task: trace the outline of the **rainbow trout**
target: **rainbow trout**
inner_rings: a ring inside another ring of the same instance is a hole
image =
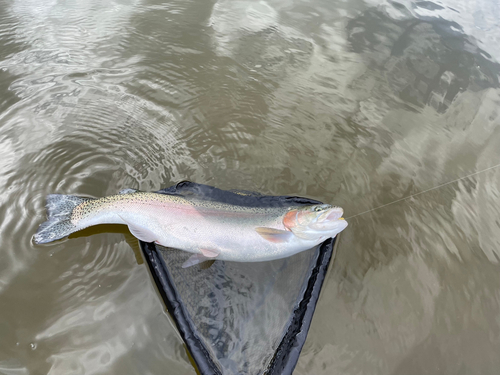
[[[302,205],[292,203],[268,207],[233,204],[223,200],[207,199],[205,195],[194,194],[191,189],[188,194],[167,194],[163,192],[144,192],[132,189],[125,189],[118,194],[96,199],[65,195],[52,194],[47,196],[47,221],[41,224],[34,236],[34,243],[41,244],[51,242],[65,237],[74,232],[99,224],[126,224],[133,235],[141,241],[183,250],[194,254],[182,265],[186,267],[208,260],[220,260],[246,262],[264,261],[283,258],[314,247],[328,238],[333,237],[347,227],[347,222],[342,218],[343,209],[326,204]],[[210,187],[206,187],[216,191],[235,195],[238,203],[237,194]],[[197,187],[207,186],[189,183]],[[270,198],[291,198],[289,197],[266,197]]]

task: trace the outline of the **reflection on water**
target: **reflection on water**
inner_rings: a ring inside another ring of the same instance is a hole
[[[329,280],[330,287],[322,296],[312,329],[309,345],[303,354],[299,373],[306,373],[319,362],[336,373],[391,373],[398,374],[447,373],[495,374],[498,368],[498,305],[500,301],[498,267],[500,261],[497,201],[500,172],[496,169],[419,196],[409,201],[401,202],[350,220],[363,234],[363,239],[356,238],[356,230],[342,235],[343,254],[339,254]]]
[[[349,229],[342,234],[337,258],[325,283],[311,331],[297,367],[296,374],[412,373],[497,373],[500,347],[500,235],[498,218],[499,174],[498,164],[500,91],[499,82],[498,4],[492,1],[349,1],[231,1],[205,2],[192,0],[165,3],[116,1],[67,3],[22,1],[0,2],[0,228],[0,372],[8,374],[159,373],[194,373],[182,344],[161,305],[144,266],[138,263],[122,232],[83,235],[45,247],[33,247],[31,237],[44,216],[44,195],[53,192],[102,196],[127,187],[154,190],[187,179],[224,188],[255,190],[265,193],[303,195],[343,206],[347,217],[370,211],[351,219]],[[455,182],[393,204],[387,204],[451,181]]]

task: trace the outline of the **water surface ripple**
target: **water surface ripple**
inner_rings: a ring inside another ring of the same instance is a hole
[[[155,190],[185,179],[232,189],[256,190],[268,194],[299,194],[341,206],[352,220],[340,239],[338,255],[329,272],[296,374],[497,374],[500,367],[500,223],[498,219],[500,126],[499,114],[500,6],[490,0],[458,1],[247,1],[82,1],[76,2],[0,0],[0,269],[0,374],[135,374],[195,374],[182,343],[165,312],[129,234],[119,226],[84,232],[50,246],[34,246],[30,238],[44,218],[44,198],[50,193],[104,196],[126,187]]]

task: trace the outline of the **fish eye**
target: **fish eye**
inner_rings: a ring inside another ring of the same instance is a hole
[[[314,209],[315,212],[319,212],[323,210],[324,209],[320,206],[316,206]]]

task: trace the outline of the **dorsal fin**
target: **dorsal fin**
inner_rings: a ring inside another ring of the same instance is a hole
[[[130,188],[126,188],[121,190],[120,190],[118,194],[129,194],[138,192],[140,190]]]
[[[241,196],[248,196],[259,197],[263,194],[256,192],[244,190],[231,189],[229,191],[235,194],[237,194]]]

